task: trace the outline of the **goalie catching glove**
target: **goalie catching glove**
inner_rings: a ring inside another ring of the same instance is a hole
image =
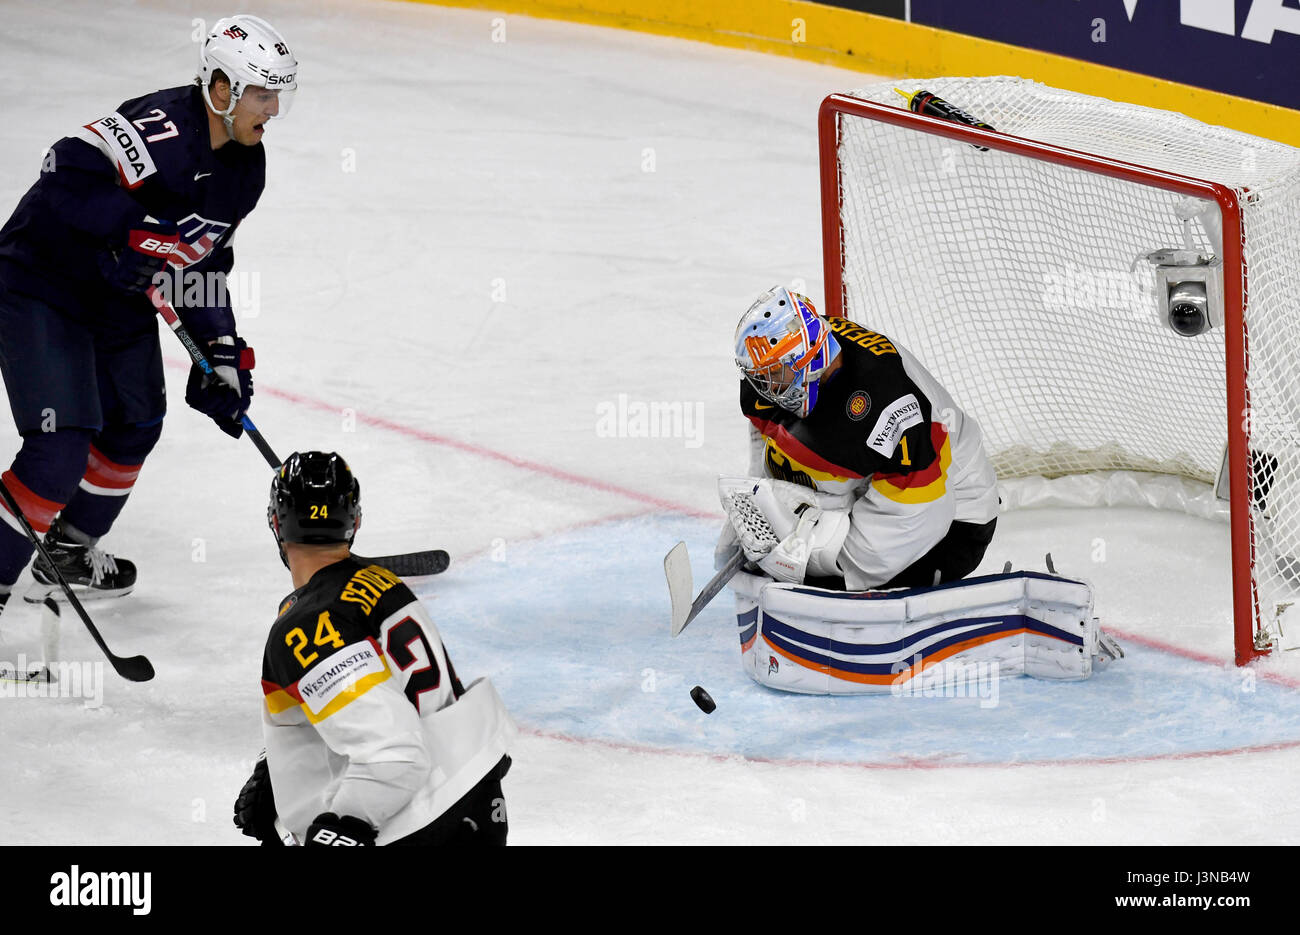
[[[835,576],[842,574],[837,564],[837,558],[849,531],[849,511],[839,507],[840,498],[823,495],[797,484],[765,478],[725,478],[719,478],[719,495],[736,537],[747,558],[775,580],[801,583],[806,575]]]

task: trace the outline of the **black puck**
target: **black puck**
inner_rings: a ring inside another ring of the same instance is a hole
[[[692,699],[699,708],[707,714],[713,712],[716,708],[716,704],[706,690],[702,687],[697,685],[691,689],[690,695]]]

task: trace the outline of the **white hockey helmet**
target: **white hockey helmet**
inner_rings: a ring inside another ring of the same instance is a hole
[[[280,34],[262,19],[245,13],[217,20],[200,46],[198,78],[205,101],[212,111],[222,117],[229,130],[233,120],[232,113],[240,97],[248,87],[262,87],[278,92],[279,108],[277,117],[284,117],[290,108],[297,86],[298,63]],[[213,75],[218,70],[225,74],[230,83],[231,94],[229,105],[224,111],[216,108],[211,99],[209,89]]]

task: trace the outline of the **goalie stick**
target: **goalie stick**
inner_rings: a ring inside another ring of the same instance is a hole
[[[145,656],[119,657],[111,651],[63,575],[57,564],[53,562],[16,500],[5,484],[0,480],[0,494],[9,510],[19,523],[39,554],[53,571],[61,588],[93,639],[118,674],[127,680],[139,682],[151,680],[155,674],[151,663]]]
[[[400,577],[433,575],[445,571],[449,564],[449,554],[444,550],[425,550],[371,558],[353,554],[355,559],[366,564],[377,564],[388,569]],[[219,379],[206,357],[185,328],[175,308],[152,286],[147,294],[158,313],[180,341],[193,361],[205,374]],[[277,455],[249,417],[245,413],[240,420],[245,432],[271,468],[276,471],[283,462]]]
[[[692,602],[690,597],[693,586],[688,550],[685,542],[678,542],[665,557],[664,566],[672,607],[671,636],[675,637],[691,623],[741,568],[745,560],[744,553],[739,544],[720,570],[704,587]]]

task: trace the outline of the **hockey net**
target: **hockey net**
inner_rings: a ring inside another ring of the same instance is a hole
[[[1246,663],[1276,635],[1276,619],[1300,593],[1300,243],[1300,150],[1167,112],[1067,92],[1016,78],[942,78],[906,81],[907,90],[927,89],[997,129],[994,133],[911,113],[891,83],[827,98],[821,109],[821,148],[827,308],[895,338],[911,350],[979,421],[1000,480],[1118,472],[1173,478],[1208,491],[1226,465],[1221,495],[1230,501],[1237,662]],[[1192,338],[1175,333],[1162,316],[1152,251],[1187,248],[1222,259],[1222,324]]]

